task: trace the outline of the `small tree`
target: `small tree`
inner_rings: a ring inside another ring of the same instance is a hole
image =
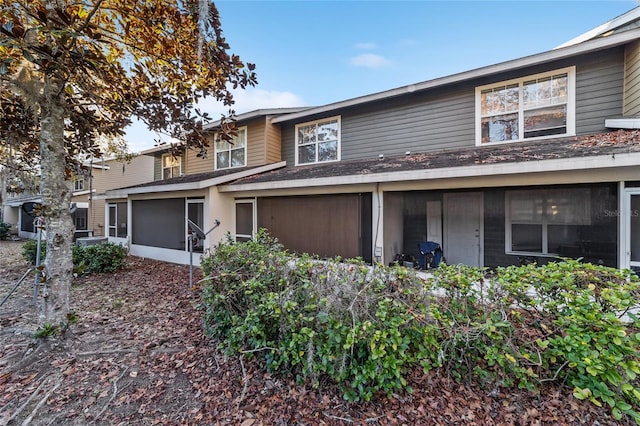
[[[70,176],[80,172],[83,159],[100,154],[98,139],[102,137],[116,138],[122,136],[132,117],[137,117],[151,129],[179,139],[189,147],[204,151],[208,145],[201,127],[208,117],[194,108],[198,100],[210,96],[230,107],[234,103],[229,89],[256,84],[253,64],[246,67],[237,56],[228,54],[229,47],[222,33],[218,13],[214,5],[202,7],[199,0],[0,0],[0,123],[0,145],[9,147],[29,159],[36,158],[41,168],[42,213],[46,220],[48,252],[44,261],[47,289],[42,298],[40,321],[53,324],[64,322],[69,309],[69,288],[72,275],[72,244],[73,227],[69,207],[72,191],[67,182]],[[231,127],[223,117],[223,136],[230,137]]]

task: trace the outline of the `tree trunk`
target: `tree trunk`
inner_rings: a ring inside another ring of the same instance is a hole
[[[44,265],[45,277],[42,286],[41,306],[39,319],[41,325],[47,323],[56,326],[66,323],[69,310],[70,288],[72,277],[72,244],[74,229],[69,208],[72,194],[66,180],[64,129],[65,117],[63,90],[64,83],[51,76],[45,76],[42,102],[40,103],[41,113],[40,151],[41,157],[41,191],[43,202],[43,215],[45,222],[47,250]]]

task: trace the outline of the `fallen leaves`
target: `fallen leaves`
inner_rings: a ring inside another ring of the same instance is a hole
[[[261,370],[255,361],[225,356],[203,333],[198,309],[199,294],[188,287],[188,267],[130,257],[126,270],[113,274],[102,274],[76,279],[72,289],[73,310],[80,315],[79,323],[72,327],[65,341],[47,350],[29,348],[33,341],[14,334],[2,333],[0,368],[5,369],[10,365],[22,366],[16,370],[0,371],[0,425],[15,413],[11,424],[22,422],[46,396],[46,401],[35,410],[33,424],[94,424],[231,425],[250,426],[273,425],[427,425],[590,424],[611,425],[618,424],[602,410],[571,396],[572,389],[551,387],[538,395],[519,390],[490,389],[464,385],[436,372],[425,376],[419,369],[408,375],[414,394],[378,395],[367,404],[346,404],[335,387],[322,381],[317,389],[300,385],[289,378],[273,375]],[[37,362],[17,364],[33,353]],[[35,324],[21,323],[21,327],[35,329]],[[21,309],[29,309],[27,298]],[[26,286],[22,291],[28,296],[30,289]],[[59,382],[55,392],[47,393]],[[25,315],[20,321],[35,317]],[[13,364],[2,363],[10,358]]]

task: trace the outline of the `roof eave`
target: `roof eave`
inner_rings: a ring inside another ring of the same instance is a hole
[[[355,174],[339,176],[276,181],[253,183],[232,183],[223,185],[218,188],[220,192],[240,192],[274,190],[361,184],[371,184],[397,182],[407,182],[442,179],[454,179],[472,177],[510,175],[534,173],[543,173],[639,166],[640,162],[640,153],[621,153],[614,156],[608,154],[589,157],[580,157],[522,162],[509,162],[492,164],[474,165],[417,170],[407,170],[391,172],[364,174]]]
[[[111,190],[105,192],[106,199],[125,198],[131,195],[135,195],[151,193],[162,193],[184,191],[200,190],[230,182],[250,176],[274,170],[286,166],[286,161],[283,161],[245,170],[238,172],[199,181],[182,183],[168,184],[162,184]]]
[[[284,115],[292,113],[296,113],[314,107],[290,107],[288,108],[271,108],[259,109],[236,115],[233,119],[237,122],[240,122],[264,116],[280,115]],[[221,120],[217,120],[203,126],[203,130],[213,130],[221,125]]]
[[[640,19],[640,7],[637,7],[629,11],[584,33],[562,44],[554,49],[558,49],[585,42],[605,34],[610,31],[613,31],[623,26]]]
[[[466,81],[530,66],[554,61],[574,56],[593,52],[620,45],[636,39],[640,38],[640,28],[622,33],[587,41],[583,43],[541,53],[472,70],[385,91],[337,102],[314,108],[310,108],[302,111],[281,116],[272,120],[273,123],[287,122],[314,115],[328,113],[340,109],[357,106],[417,92]]]

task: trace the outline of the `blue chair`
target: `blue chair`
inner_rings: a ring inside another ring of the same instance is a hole
[[[428,269],[438,267],[438,266],[442,259],[443,253],[439,243],[430,241],[426,241],[418,244],[419,250],[418,262],[421,269]]]

